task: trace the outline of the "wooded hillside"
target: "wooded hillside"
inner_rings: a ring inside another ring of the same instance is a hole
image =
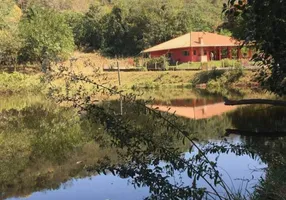
[[[11,37],[1,41],[0,48],[0,63],[6,65],[27,62],[38,62],[42,63],[46,58],[53,59],[64,59],[76,49],[83,50],[95,50],[109,56],[136,56],[144,49],[175,37],[190,31],[208,31],[212,32],[216,30],[218,26],[222,24],[222,17],[221,13],[224,0],[115,0],[20,0],[16,1],[10,0],[1,1],[0,27],[1,37]],[[17,12],[22,14],[13,17],[16,19],[11,21],[11,12]]]

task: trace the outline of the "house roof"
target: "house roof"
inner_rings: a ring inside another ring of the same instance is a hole
[[[205,46],[203,47],[218,46],[238,46],[242,43],[228,36],[225,36],[214,33],[202,32],[191,32],[189,33],[188,33],[178,37],[165,42],[152,47],[143,51],[143,53],[166,50],[182,48],[195,47],[200,47]],[[202,40],[199,39],[202,38]]]

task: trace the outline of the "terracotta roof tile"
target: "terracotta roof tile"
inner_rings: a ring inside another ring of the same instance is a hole
[[[174,49],[191,47],[212,46],[239,46],[240,42],[228,36],[225,36],[214,33],[202,32],[191,32],[165,42],[158,45],[152,47],[143,51],[143,53],[145,53],[157,51]],[[200,44],[200,38],[202,38],[202,42]]]

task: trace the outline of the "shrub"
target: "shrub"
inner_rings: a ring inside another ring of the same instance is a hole
[[[148,71],[147,67],[143,66],[139,66],[136,68],[140,71]]]
[[[79,48],[84,47],[87,43],[86,39],[87,35],[87,31],[91,31],[89,30],[85,30],[87,29],[85,26],[84,15],[81,13],[74,12],[68,11],[66,11],[62,13],[62,14],[66,21],[66,22],[72,30],[74,39],[74,42],[78,49]]]
[[[150,70],[167,70],[169,67],[168,61],[166,57],[164,56],[162,56],[160,57],[147,59],[145,62],[145,66],[147,66],[147,69]]]
[[[40,8],[33,7],[28,10],[20,24],[20,30],[23,40],[23,47],[21,50],[20,61],[24,62],[28,61],[33,62],[44,62],[45,59],[51,60],[60,59],[65,59],[73,52],[74,48],[74,41],[72,31],[70,27],[66,23],[65,18],[61,14],[51,10]]]
[[[11,66],[17,64],[17,58],[18,52],[21,47],[21,40],[19,36],[18,24],[20,20],[22,13],[20,8],[16,6],[15,2],[11,0],[1,0],[0,3],[0,65]]]
[[[42,89],[42,84],[40,84],[40,79],[35,76],[24,75],[24,74],[17,72],[15,72],[10,74],[8,73],[0,73],[0,92],[4,93],[8,92],[11,93],[18,93],[30,91],[31,92],[40,92]]]
[[[242,67],[242,65],[241,61],[238,60],[224,59],[222,60],[221,61],[221,67]]]

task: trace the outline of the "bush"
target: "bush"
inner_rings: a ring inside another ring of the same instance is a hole
[[[69,55],[73,52],[74,48],[74,41],[72,31],[70,27],[66,23],[65,18],[61,14],[51,10],[40,8],[33,7],[28,10],[20,24],[20,30],[23,40],[23,47],[20,52],[20,61],[25,62],[38,62],[42,63],[46,59],[50,60],[61,59],[67,59]]]
[[[224,60],[217,61],[201,62],[192,62],[188,64],[186,63],[179,65],[180,68],[186,68],[199,69],[203,69],[203,70],[208,68],[210,70],[215,68],[230,67],[242,67],[242,63],[240,61],[236,60],[226,59],[222,59]]]
[[[22,13],[20,8],[16,6],[15,2],[11,0],[1,0],[0,3],[0,65],[8,66],[12,66],[16,64],[17,64],[17,60],[18,52],[21,47],[21,40],[19,36],[18,24],[20,20]]]
[[[238,60],[224,59],[222,60],[221,61],[221,67],[242,67],[242,63]]]
[[[224,73],[220,75],[220,77],[216,79],[212,79],[208,81],[208,88],[213,89],[219,89],[224,88],[228,86],[232,83],[233,83],[239,79],[239,78],[243,76],[243,69],[240,67],[236,67],[232,70],[229,70],[224,72]]]
[[[85,25],[84,14],[80,13],[73,12],[69,11],[65,11],[67,12],[63,12],[62,14],[65,19],[67,24],[68,24],[71,29],[73,33],[74,41],[75,45],[79,48],[85,46],[87,42],[86,40],[86,36],[87,32]]]
[[[168,70],[169,66],[167,58],[164,56],[162,56],[160,57],[147,59],[145,62],[145,66],[147,66],[147,69],[150,70]]]
[[[29,76],[18,72],[15,72],[10,74],[8,73],[0,73],[0,93],[21,93],[29,91],[30,92],[40,92],[42,89],[42,84],[40,84],[40,79],[35,76]]]
[[[209,65],[211,69],[214,68],[218,68],[222,67],[222,62],[220,61],[211,61],[210,60]]]
[[[143,66],[139,66],[136,68],[140,71],[148,71],[147,67]]]

